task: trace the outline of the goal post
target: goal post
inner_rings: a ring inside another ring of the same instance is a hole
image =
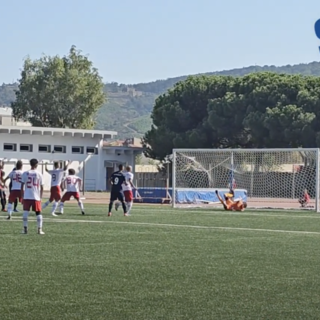
[[[319,149],[312,149],[299,148],[295,149],[173,149],[172,190],[172,201],[173,207],[221,207],[214,190],[218,190],[222,194],[228,191],[231,186],[235,191],[235,198],[241,198],[248,203],[248,208],[265,209],[306,209],[320,211],[319,204],[320,193],[319,186]],[[303,198],[305,191],[311,199],[302,205],[299,200]]]

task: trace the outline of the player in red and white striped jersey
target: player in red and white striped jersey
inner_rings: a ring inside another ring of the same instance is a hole
[[[46,172],[50,174],[51,176],[51,183],[50,196],[49,200],[44,203],[42,207],[42,209],[46,208],[50,203],[54,201],[53,205],[52,206],[51,214],[55,216],[55,212],[58,206],[59,201],[60,201],[62,196],[61,193],[61,189],[60,187],[63,179],[66,173],[66,171],[71,162],[69,161],[67,165],[62,169],[59,168],[59,162],[54,162],[54,169],[52,170],[48,170],[46,162],[45,167]]]
[[[15,165],[16,170],[10,172],[8,176],[3,180],[4,185],[9,178],[11,181],[11,186],[8,203],[8,209],[7,207],[8,214],[8,218],[6,219],[11,219],[11,217],[13,210],[13,205],[17,199],[22,203],[21,182],[23,172],[22,170],[23,164],[21,160],[17,161],[16,166]]]
[[[23,226],[24,228],[23,233],[26,234],[28,233],[28,217],[30,210],[34,211],[36,214],[38,230],[38,234],[45,234],[42,230],[43,219],[41,211],[41,201],[43,193],[43,188],[44,182],[42,174],[36,170],[38,166],[38,159],[31,159],[30,162],[31,169],[27,171],[22,174],[21,185],[21,191],[23,199]]]
[[[60,213],[63,214],[64,210],[64,203],[65,201],[69,201],[71,197],[74,197],[77,201],[83,215],[85,214],[83,204],[80,198],[80,192],[82,184],[82,179],[79,177],[75,175],[75,170],[73,169],[69,169],[68,172],[68,176],[66,176],[62,183],[63,189],[66,188],[66,192],[63,196],[60,202]]]

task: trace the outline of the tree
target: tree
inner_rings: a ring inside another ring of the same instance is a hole
[[[164,160],[171,153],[173,148],[275,148],[320,147],[320,78],[315,77],[262,72],[235,78],[231,77],[213,76],[190,77],[186,80],[178,83],[170,90],[157,99],[152,114],[153,126],[144,136],[143,141],[146,148],[145,156],[160,160]]]
[[[72,46],[69,52],[68,56],[61,57],[57,56],[52,57],[46,56],[33,61],[28,57],[24,62],[23,68],[16,92],[16,100],[11,104],[14,118],[30,122],[34,126],[69,128],[79,128],[88,129],[94,126],[96,113],[105,101],[105,95],[103,91],[104,84],[96,68],[93,68],[91,61],[73,46]]]

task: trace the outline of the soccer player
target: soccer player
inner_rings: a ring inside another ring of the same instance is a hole
[[[223,194],[225,199],[224,201],[217,190],[215,191],[217,196],[219,200],[223,206],[225,210],[230,211],[245,211],[243,210],[247,207],[247,203],[242,200],[233,201],[234,193],[234,192],[231,188],[230,193]]]
[[[38,166],[38,159],[31,159],[30,162],[31,169],[27,171],[22,174],[21,185],[21,192],[23,200],[23,225],[24,229],[22,233],[27,235],[28,231],[28,216],[31,209],[35,212],[37,220],[38,234],[44,235],[44,232],[42,231],[43,219],[41,211],[41,201],[43,193],[43,188],[44,182],[42,174],[36,170]]]
[[[0,193],[1,209],[2,212],[7,212],[6,208],[5,210],[6,204],[6,199],[5,186],[0,183]],[[3,169],[4,168],[4,164],[2,161],[0,164],[0,180],[3,181],[5,176],[5,173]]]
[[[136,189],[136,188],[133,183],[133,180],[134,176],[132,172],[132,168],[131,166],[127,166],[126,168],[126,172],[124,174],[126,181],[127,182],[122,184],[122,189],[127,207],[127,215],[129,215],[133,205],[133,191],[131,190]],[[120,205],[120,202],[118,202],[115,204],[115,208],[117,211]]]
[[[10,185],[11,185],[8,202],[8,206],[7,211],[8,209],[8,215],[7,219],[10,220],[13,211],[12,206],[13,202],[15,204],[18,200],[18,198],[20,202],[22,201],[21,192],[21,180],[23,172],[22,170],[23,164],[21,160],[17,161],[15,169],[9,173],[9,174],[4,181],[4,185],[9,178],[10,180]]]
[[[63,191],[65,187],[67,190],[65,194],[63,196],[60,202],[60,213],[63,214],[64,210],[64,203],[65,201],[69,201],[72,196],[76,199],[83,215],[85,214],[83,204],[80,198],[80,192],[82,183],[82,179],[79,177],[75,175],[75,170],[73,169],[69,169],[68,172],[68,176],[62,181]]]
[[[310,195],[309,195],[307,190],[305,188],[303,196],[300,198],[298,202],[299,202],[302,208],[306,207],[309,204],[310,200]]]
[[[122,191],[122,187],[123,183],[126,184],[126,179],[122,171],[123,171],[123,166],[121,163],[119,166],[119,170],[113,173],[110,178],[111,184],[112,185],[111,190],[109,207],[109,211],[108,216],[112,216],[112,210],[113,202],[118,200],[121,202],[124,214],[124,216],[127,216],[127,210],[126,205],[124,201],[124,197]]]
[[[42,210],[47,207],[50,203],[54,201],[53,206],[52,204],[51,215],[56,216],[55,212],[58,207],[58,204],[61,199],[61,190],[60,186],[65,174],[68,167],[71,163],[70,160],[67,165],[62,169],[59,168],[59,162],[54,162],[54,169],[52,170],[48,170],[46,162],[45,167],[46,172],[50,174],[51,176],[51,183],[50,196],[49,200],[44,203],[42,207]]]
[[[19,212],[17,209],[18,204],[18,200],[17,198],[14,202],[14,208],[13,212]],[[9,192],[11,193],[12,187],[12,180],[10,180],[9,188]],[[16,166],[12,171],[13,171],[17,170]]]

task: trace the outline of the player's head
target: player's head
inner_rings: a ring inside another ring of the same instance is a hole
[[[21,170],[23,166],[23,164],[21,160],[18,160],[15,167],[17,170]]]
[[[30,160],[30,165],[32,169],[39,167],[38,166],[38,160],[33,158],[33,159]]]
[[[123,165],[121,163],[118,167],[120,172],[121,171],[123,170]]]
[[[127,166],[126,169],[127,172],[131,172],[132,170],[132,166]]]
[[[53,164],[54,168],[57,169],[59,168],[59,162],[57,161],[56,160]]]
[[[69,175],[75,175],[75,170],[73,169],[69,169],[68,172]]]

